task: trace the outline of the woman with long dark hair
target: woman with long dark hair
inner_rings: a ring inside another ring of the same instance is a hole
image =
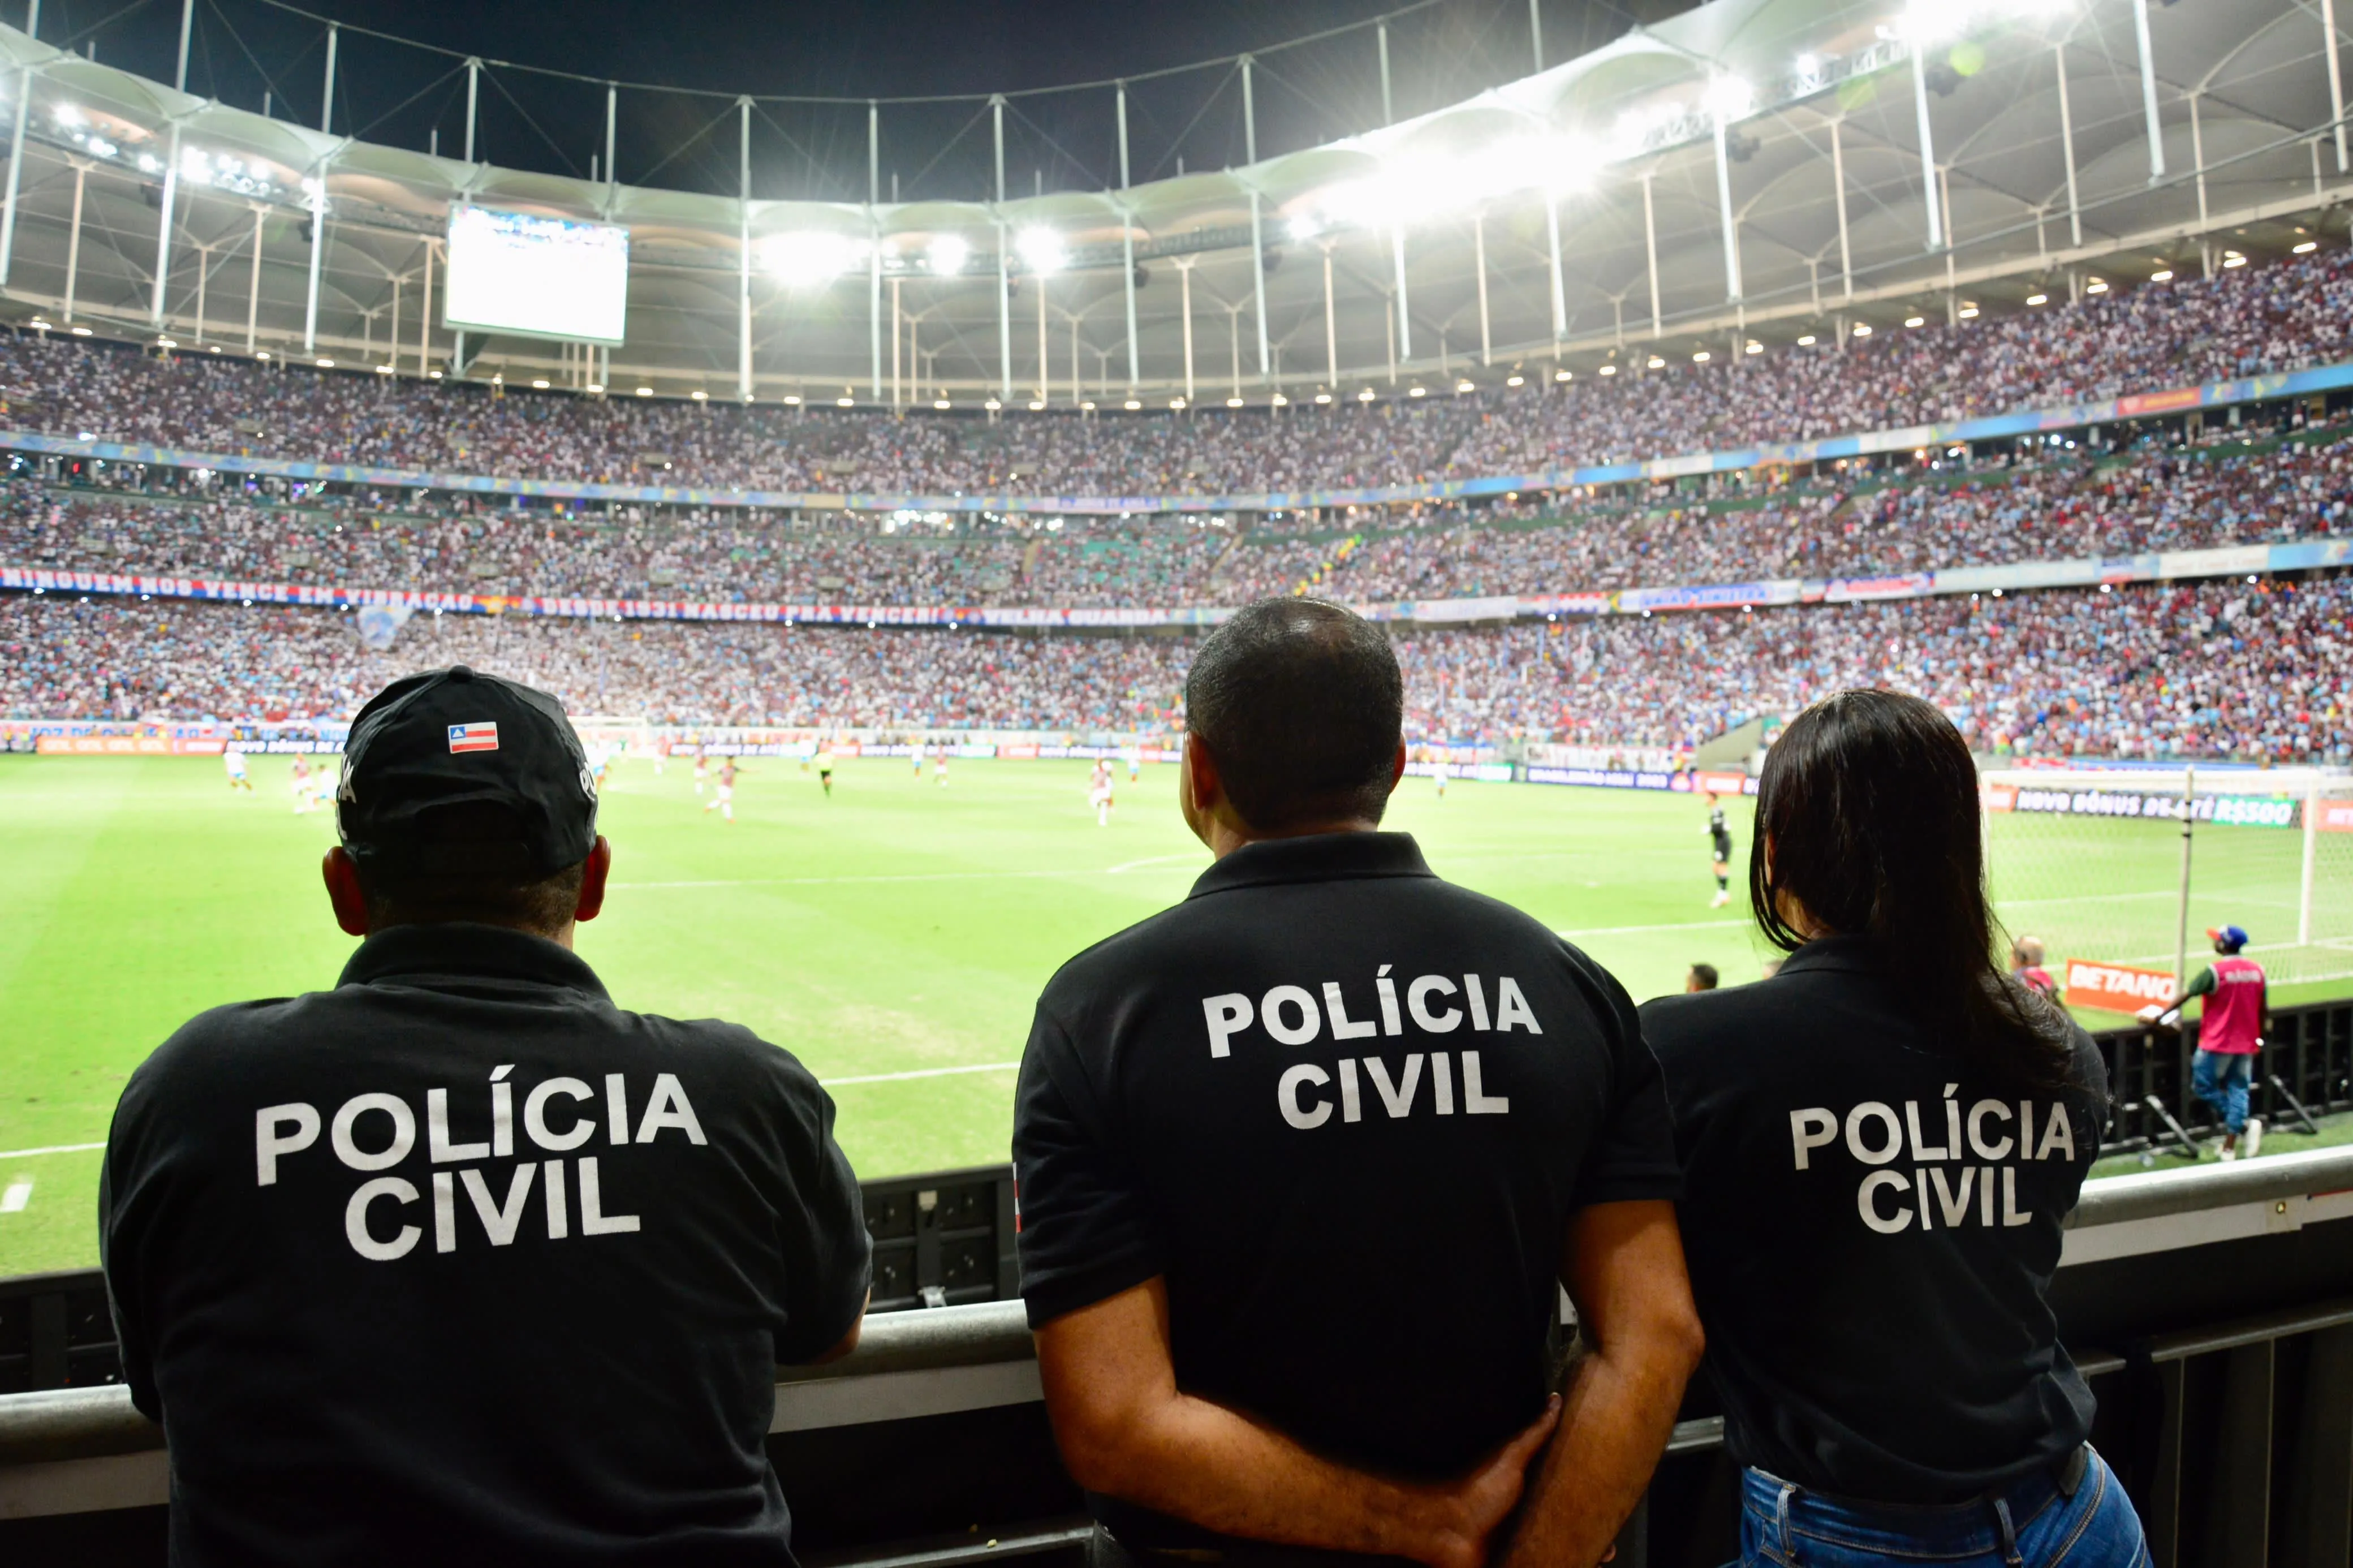
[[[1898,693],[1855,689],[1824,700],[1790,723],[1768,753],[1759,784],[1747,884],[1757,922],[1788,958],[1768,982],[1646,1004],[1643,1027],[1663,1067],[1686,1178],[1680,1219],[1731,1453],[1743,1464],[1742,1562],[1820,1568],[1920,1562],[2100,1568],[2147,1563],[2140,1523],[2115,1476],[2087,1443],[2094,1400],[2058,1339],[2048,1296],[2067,1215],[2095,1153],[2108,1103],[2104,1067],[2090,1039],[2066,1015],[2004,973],[1986,890],[1978,775],[1964,740],[1932,704]]]

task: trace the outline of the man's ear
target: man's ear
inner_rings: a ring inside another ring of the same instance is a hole
[[[322,878],[339,928],[348,935],[364,938],[370,934],[369,917],[355,863],[346,849],[340,846],[328,849],[322,862]]]
[[[1184,738],[1182,753],[1184,773],[1183,779],[1191,806],[1197,811],[1205,814],[1211,812],[1222,798],[1222,785],[1214,754],[1198,734],[1187,733]]]
[[[1394,792],[1405,774],[1408,760],[1408,749],[1405,742],[1400,738],[1392,762],[1391,775],[1388,788],[1390,793]]]
[[[609,842],[599,834],[585,863],[582,884],[573,918],[576,923],[594,920],[600,911],[606,894],[612,857]]]

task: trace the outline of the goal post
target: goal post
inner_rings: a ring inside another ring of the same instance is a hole
[[[1989,882],[1997,915],[2010,933],[2041,937],[2053,972],[2068,958],[2168,972],[2197,972],[2207,928],[2236,924],[2250,931],[2249,950],[2279,983],[2353,978],[2353,775],[2310,768],[2259,768],[2203,764],[2194,768],[1989,769],[1981,773]]]

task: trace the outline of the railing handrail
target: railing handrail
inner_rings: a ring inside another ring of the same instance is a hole
[[[2131,1173],[2086,1182],[2078,1206],[2065,1222],[2069,1229],[2080,1229],[2228,1207],[2242,1204],[2353,1189],[2353,1144],[2219,1164]]]

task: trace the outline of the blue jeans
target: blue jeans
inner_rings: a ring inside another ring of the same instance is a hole
[[[2137,1512],[2115,1475],[2096,1453],[2086,1450],[2087,1462],[2073,1498],[2063,1496],[2052,1478],[2033,1475],[1995,1497],[1950,1505],[1910,1506],[1854,1503],[1809,1493],[1754,1468],[1744,1471],[1740,1534],[1740,1568],[1921,1568],[1925,1565],[1981,1564],[1989,1568],[2147,1568],[2151,1561]]]
[[[2253,1055],[2242,1053],[2226,1054],[2200,1048],[2193,1054],[2192,1091],[2222,1117],[2226,1131],[2234,1136],[2243,1131],[2247,1118]]]

